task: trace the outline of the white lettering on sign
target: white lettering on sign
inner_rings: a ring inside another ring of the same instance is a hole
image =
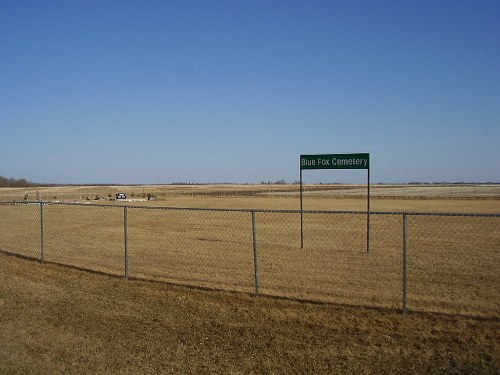
[[[369,160],[365,159],[355,158],[343,159],[333,158],[332,161],[332,166],[361,166],[366,167]]]
[[[322,166],[325,167],[330,166],[330,160],[328,159],[319,158],[317,159],[318,165],[318,166]]]
[[[325,154],[321,155],[301,155],[300,165],[301,169],[369,169],[369,154],[330,154],[328,155]]]
[[[301,165],[304,166],[316,166],[316,162],[315,160],[303,159],[301,161]]]

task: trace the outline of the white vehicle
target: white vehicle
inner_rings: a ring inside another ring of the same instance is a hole
[[[116,195],[116,199],[118,200],[123,199],[127,199],[127,195],[124,193],[117,193]]]

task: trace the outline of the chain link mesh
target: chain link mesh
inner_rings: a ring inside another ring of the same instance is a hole
[[[478,315],[495,313],[496,316],[500,315],[500,217],[450,216],[409,216],[408,225],[408,235],[409,309]]]
[[[360,212],[303,211],[301,232],[301,211],[186,209],[150,207],[34,203],[4,204],[0,205],[0,250],[39,259],[117,275],[165,281],[179,284],[345,304],[394,308],[401,308],[401,299],[407,297],[410,310],[493,316],[500,316],[500,272],[500,215],[392,213]],[[406,269],[403,257],[403,247],[406,243],[407,258]],[[367,219],[370,223],[368,248]],[[404,268],[409,276],[404,284]],[[402,231],[406,217],[406,232]]]
[[[401,305],[401,230],[402,224],[400,218],[384,215],[370,215],[370,248],[367,247],[367,215],[359,213],[303,213],[303,248],[301,248],[300,229],[300,213],[259,212],[257,229],[258,233],[262,291],[267,294],[340,303],[395,307]]]
[[[0,204],[0,249],[12,253],[16,253],[25,256],[40,259],[41,249],[40,250],[41,234],[40,209],[40,204],[36,203],[15,203],[5,204]]]
[[[112,274],[123,275],[124,263],[124,235],[123,208],[93,205],[46,204],[44,208],[44,256],[46,261],[65,264]]]
[[[196,286],[227,289],[242,291],[251,291],[253,287],[253,266],[251,212],[233,211],[157,209],[133,208],[128,211],[130,276],[143,277]]]

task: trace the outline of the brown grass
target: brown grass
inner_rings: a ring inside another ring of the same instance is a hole
[[[261,293],[331,303],[324,305],[251,297],[255,290],[250,212],[161,210],[129,207],[128,212],[129,276],[165,281],[170,284],[111,278],[47,264],[40,264],[0,254],[0,374],[22,374],[93,373],[97,374],[178,373],[462,373],[495,374],[500,369],[500,303],[499,296],[500,235],[499,218],[409,216],[409,316],[401,315],[402,279],[402,216],[393,215],[371,215],[371,253],[365,249],[365,215],[307,214],[305,218],[305,249],[300,250],[299,217],[296,213],[256,213]],[[124,207],[48,205],[44,209],[45,260],[124,276]],[[40,207],[36,205],[0,206],[0,249],[36,258],[40,256]],[[180,207],[298,209],[297,198],[269,196],[256,197],[199,195],[180,189],[160,202],[139,203],[150,206],[164,205]],[[373,199],[372,211],[395,211],[500,212],[499,200],[409,200]],[[324,197],[306,199],[304,209],[365,210],[365,200]],[[186,289],[175,284],[239,291],[235,294]],[[59,190],[59,195],[74,194],[73,187]],[[102,188],[83,187],[91,190],[98,195]]]
[[[398,215],[371,215],[370,253],[366,253],[366,216],[342,214],[304,214],[305,249],[300,249],[300,216],[296,213],[258,212],[256,230],[261,294],[342,304],[402,309],[402,217]],[[255,292],[254,258],[252,242],[251,212],[198,211],[152,209],[129,207],[128,212],[128,270],[131,277],[159,280],[171,283],[245,292]],[[414,311],[430,311],[469,315],[500,316],[500,301],[497,295],[500,288],[500,241],[499,218],[411,216],[409,220],[408,254],[409,260],[409,310]],[[44,209],[44,260],[120,275],[125,273],[123,207],[46,205]],[[40,257],[40,207],[36,205],[0,206],[3,224],[0,228],[1,249],[33,257]],[[473,205],[477,201],[464,201]]]
[[[256,373],[297,374],[331,374],[339,373],[402,374],[456,373],[497,374],[500,367],[500,322],[495,320],[412,313],[406,316],[394,311],[310,304],[251,297],[247,295],[192,290],[169,285],[112,278],[46,264],[41,264],[0,254],[0,374],[158,374],[201,373],[237,374]]]
[[[93,200],[97,197],[106,200],[110,195],[113,199],[116,193],[121,192],[126,193],[130,199],[145,200],[148,194],[153,194],[162,202],[168,202],[180,198],[192,198],[197,199],[216,198],[228,199],[235,198],[253,198],[262,199],[266,198],[266,208],[272,208],[275,197],[289,199],[289,204],[295,205],[291,209],[297,209],[299,202],[299,185],[247,185],[211,184],[209,185],[155,185],[133,186],[63,186],[32,188],[0,188],[0,201],[23,201],[26,192],[30,200],[35,200],[38,191],[44,201],[82,201]],[[406,200],[446,200],[450,199],[459,200],[478,200],[500,201],[500,184],[424,185],[384,185],[372,184],[371,189],[371,196],[375,199]],[[365,184],[359,185],[325,185],[303,184],[304,195],[310,202],[316,199],[325,200],[339,200],[339,198],[361,201],[362,209],[366,209],[363,202],[367,194],[367,188]]]

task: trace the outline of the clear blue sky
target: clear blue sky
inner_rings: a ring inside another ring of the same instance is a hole
[[[254,182],[284,180],[291,182],[299,179],[299,154],[370,152],[372,182],[447,181],[500,181],[500,0],[394,0],[303,0],[232,0],[50,1],[2,0],[0,6],[0,175],[39,182],[83,183]],[[304,174],[306,182],[364,182],[364,171],[310,171]]]

